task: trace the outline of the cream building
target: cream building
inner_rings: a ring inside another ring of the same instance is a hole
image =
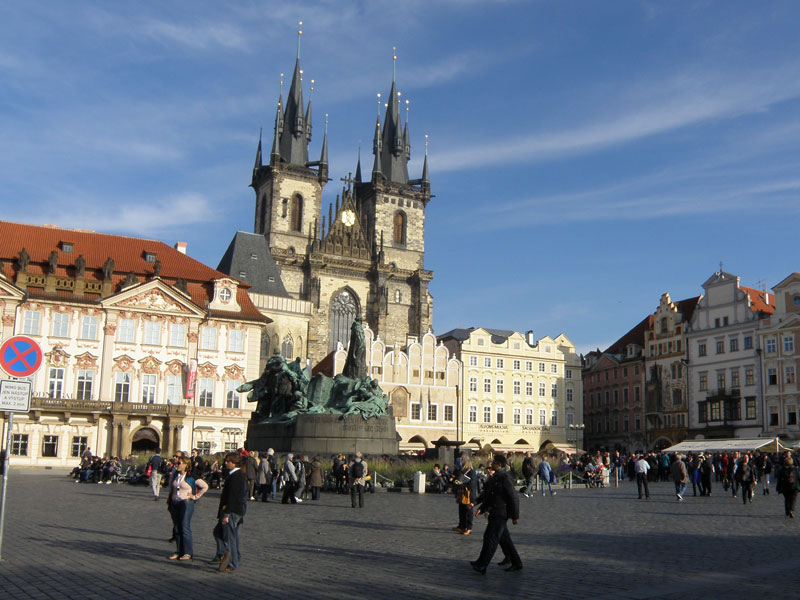
[[[400,451],[431,448],[434,442],[460,441],[463,429],[463,407],[460,401],[460,386],[462,365],[442,343],[437,344],[436,337],[429,331],[420,338],[409,336],[404,347],[386,345],[369,327],[365,327],[366,355],[368,371],[373,378],[378,380],[382,389],[389,397],[396,423]],[[348,350],[340,343],[332,357],[332,363],[327,374],[342,373]]]
[[[30,413],[15,415],[12,436],[12,465],[72,466],[88,446],[98,455],[150,454],[157,445],[165,452],[196,447],[210,453],[241,447],[251,410],[235,390],[243,381],[258,378],[261,334],[267,320],[249,299],[246,285],[185,255],[185,246],[171,247],[158,241],[73,230],[0,222],[0,309],[3,340],[13,335],[27,335],[41,346],[44,356],[42,367],[31,378],[33,394]]]
[[[797,373],[800,368],[800,352],[798,348],[800,329],[800,274],[793,273],[774,287],[775,313],[760,321],[759,335],[763,366],[762,390],[764,401],[763,413],[765,416],[763,434],[768,437],[778,436],[795,440],[800,439],[800,426],[798,422],[798,412],[800,412],[800,393],[797,382]]]
[[[568,430],[569,424],[583,424],[581,359],[571,341],[563,334],[553,338],[548,336],[535,341],[531,331],[526,335],[517,332],[479,328],[453,330],[438,337],[445,347],[463,363],[463,440],[481,447],[488,445],[495,450],[520,451],[538,451],[549,443],[567,450],[575,445],[575,432]],[[582,447],[582,433],[578,431],[578,445]]]

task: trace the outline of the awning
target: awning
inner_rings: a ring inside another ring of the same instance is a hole
[[[788,447],[781,444],[778,438],[735,438],[733,439],[691,440],[687,440],[662,450],[662,452],[684,452],[741,451],[756,450],[760,450],[764,452],[778,452]]]
[[[573,445],[549,444],[547,449],[551,448],[551,447],[557,450],[567,454],[574,454],[581,455],[585,452],[581,449],[577,448]]]

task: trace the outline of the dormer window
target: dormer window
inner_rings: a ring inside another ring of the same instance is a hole
[[[75,245],[71,242],[62,241],[60,244],[61,252],[70,254],[73,253],[74,246]]]
[[[156,254],[155,252],[151,252],[145,251],[144,254],[145,261],[149,263],[155,263],[156,261]]]
[[[226,303],[231,300],[232,294],[229,288],[222,288],[224,289],[220,290],[219,296],[221,301]]]
[[[258,260],[258,255],[254,253],[253,252],[250,256],[251,260]]]

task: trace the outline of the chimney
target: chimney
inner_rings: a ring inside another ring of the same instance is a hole
[[[528,345],[532,347],[535,346],[534,331],[530,330],[526,332],[526,338]]]
[[[180,241],[175,243],[174,248],[180,253],[185,255],[187,250],[187,243],[185,242]]]

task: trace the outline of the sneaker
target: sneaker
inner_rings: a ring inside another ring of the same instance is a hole
[[[110,485],[111,483],[110,479],[109,481],[106,481],[105,483],[106,485]]]
[[[295,498],[296,502],[298,503],[302,503],[303,501],[303,500],[299,498]]]
[[[558,493],[556,491],[552,491],[551,494],[553,496],[554,496]]]

